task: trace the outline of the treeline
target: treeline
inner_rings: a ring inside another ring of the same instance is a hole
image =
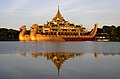
[[[97,35],[97,34],[101,34],[104,33],[108,34],[110,41],[120,41],[120,26],[117,27],[113,25],[111,26],[103,26],[102,28],[98,28],[97,32],[96,37]],[[5,28],[0,28],[0,41],[18,41],[19,40],[19,36],[20,30],[9,29]],[[28,34],[31,32],[28,30],[27,33]]]
[[[97,34],[98,32],[99,34],[102,33],[100,34],[104,33],[108,34],[110,42],[111,41],[120,41],[120,26],[117,27],[113,25],[111,26],[106,26],[106,25],[101,28],[98,28]]]
[[[0,41],[17,41],[18,40],[20,31],[12,29],[2,28],[0,28]]]

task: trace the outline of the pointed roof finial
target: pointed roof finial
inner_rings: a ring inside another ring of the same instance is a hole
[[[58,11],[59,9],[59,4],[58,6]]]
[[[60,15],[59,4],[58,6],[58,12]]]
[[[57,21],[58,18],[59,20],[60,21],[65,21],[61,14],[59,8],[59,4],[58,6],[58,10],[55,16],[56,17],[53,17],[52,21]]]

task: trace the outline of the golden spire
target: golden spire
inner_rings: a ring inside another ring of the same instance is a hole
[[[58,10],[56,16],[58,18],[62,17],[62,16],[60,12],[59,7],[58,5]]]
[[[58,6],[58,12],[59,10],[59,4]]]
[[[59,5],[58,8],[57,16],[58,14],[58,16],[62,16],[59,9]]]
[[[59,9],[59,5],[58,7],[58,10],[56,15],[55,16],[52,20],[53,21],[59,21],[57,20],[61,21],[64,21],[64,19],[61,14]]]

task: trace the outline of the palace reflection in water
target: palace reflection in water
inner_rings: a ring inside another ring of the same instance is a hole
[[[119,50],[120,44],[117,42],[38,42],[0,42],[0,79],[119,79],[120,71],[120,48]]]
[[[29,53],[33,58],[44,57],[48,59],[46,60],[51,60],[56,67],[58,72],[58,76],[59,75],[60,69],[62,65],[65,61],[70,59],[71,58],[75,59],[73,58],[78,57],[82,57],[87,54],[89,53],[80,53],[66,52],[52,52],[42,53],[34,52],[30,54],[31,53]],[[97,58],[101,56],[101,55],[106,56],[117,56],[115,55],[120,56],[120,53],[91,53],[94,58]],[[27,53],[22,53],[24,52],[20,53],[22,56],[26,57],[27,55]]]

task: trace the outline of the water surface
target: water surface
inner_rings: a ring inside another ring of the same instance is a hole
[[[119,74],[120,76],[120,43],[118,42],[0,42],[0,79],[58,79],[56,78],[61,79],[120,79]]]

